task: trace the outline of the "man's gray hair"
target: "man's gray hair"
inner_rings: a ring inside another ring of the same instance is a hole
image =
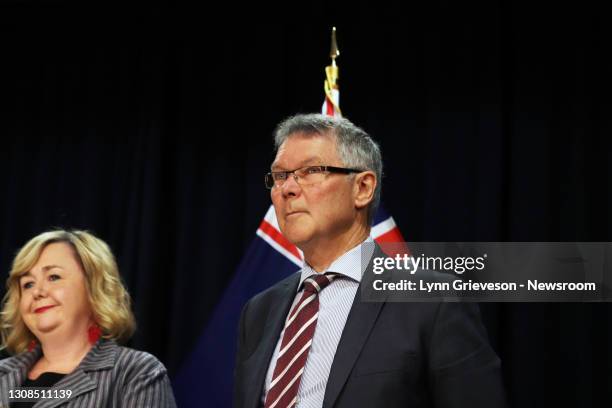
[[[335,136],[338,155],[344,166],[357,169],[373,171],[376,175],[377,183],[373,199],[368,208],[368,221],[370,225],[380,202],[382,183],[382,159],[379,145],[362,129],[355,125],[347,119],[319,114],[299,114],[283,120],[277,127],[275,133],[275,146],[277,150],[288,138],[297,133],[329,135]]]

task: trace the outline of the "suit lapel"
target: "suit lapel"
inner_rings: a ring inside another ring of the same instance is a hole
[[[51,389],[60,392],[63,390],[71,390],[71,395],[67,398],[39,400],[41,401],[34,406],[37,408],[51,408],[67,404],[85,393],[95,390],[98,386],[96,379],[95,371],[111,369],[114,366],[119,347],[114,341],[100,340],[90,351],[75,370],[54,385]]]
[[[386,295],[375,294],[369,299],[377,299],[377,302],[365,302],[361,300],[363,290],[368,290],[372,293],[372,282],[373,278],[387,281],[390,277],[386,274],[376,276],[371,273],[372,263],[372,258],[385,256],[377,244],[375,250],[368,266],[363,275],[361,283],[357,291],[335,354],[330,371],[324,397],[323,406],[328,408],[333,407],[352,370],[355,363],[377,319],[386,299]]]
[[[293,302],[296,294],[297,286],[300,277],[300,273],[296,273],[278,289],[278,293],[273,296],[262,337],[256,349],[253,354],[245,363],[245,373],[254,380],[248,383],[249,387],[245,394],[245,399],[248,408],[255,408],[259,407],[263,388],[270,361],[279,337],[284,325],[286,317]]]

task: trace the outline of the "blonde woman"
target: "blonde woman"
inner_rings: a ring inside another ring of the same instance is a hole
[[[7,289],[0,317],[2,347],[15,355],[0,362],[0,407],[30,407],[35,406],[88,407],[176,407],[165,367],[153,355],[117,345],[132,335],[135,326],[129,295],[122,284],[115,259],[107,244],[90,233],[83,231],[55,230],[43,233],[31,239],[16,255],[7,282]]]

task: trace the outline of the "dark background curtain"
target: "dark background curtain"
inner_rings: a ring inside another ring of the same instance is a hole
[[[496,0],[479,4],[450,1],[406,4],[351,2],[295,4],[294,9],[225,3],[209,8],[153,3],[138,7],[100,2],[88,5],[56,1],[8,1],[0,7],[0,74],[0,278],[6,278],[14,252],[32,236],[55,226],[89,229],[111,244],[132,297],[139,328],[130,345],[156,354],[174,374],[198,338],[271,201],[262,179],[273,157],[271,137],[275,124],[292,113],[319,111],[323,93],[323,67],[328,64],[330,26],[337,25],[340,49],[341,105],[345,116],[366,129],[381,143],[385,165],[383,200],[409,241],[612,241],[611,196],[610,27],[604,11],[585,3],[547,5]],[[609,304],[482,304],[492,343],[502,358],[506,385],[516,407],[568,406],[575,407],[608,406],[612,397],[611,308]]]

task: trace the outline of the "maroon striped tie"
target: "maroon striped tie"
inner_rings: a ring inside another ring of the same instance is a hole
[[[302,296],[287,318],[285,325],[284,332],[273,375],[265,402],[264,408],[288,408],[294,406],[296,402],[300,381],[312,342],[313,336],[316,328],[319,306],[318,293],[333,281],[337,275],[333,274],[313,275],[304,281],[304,291]]]

